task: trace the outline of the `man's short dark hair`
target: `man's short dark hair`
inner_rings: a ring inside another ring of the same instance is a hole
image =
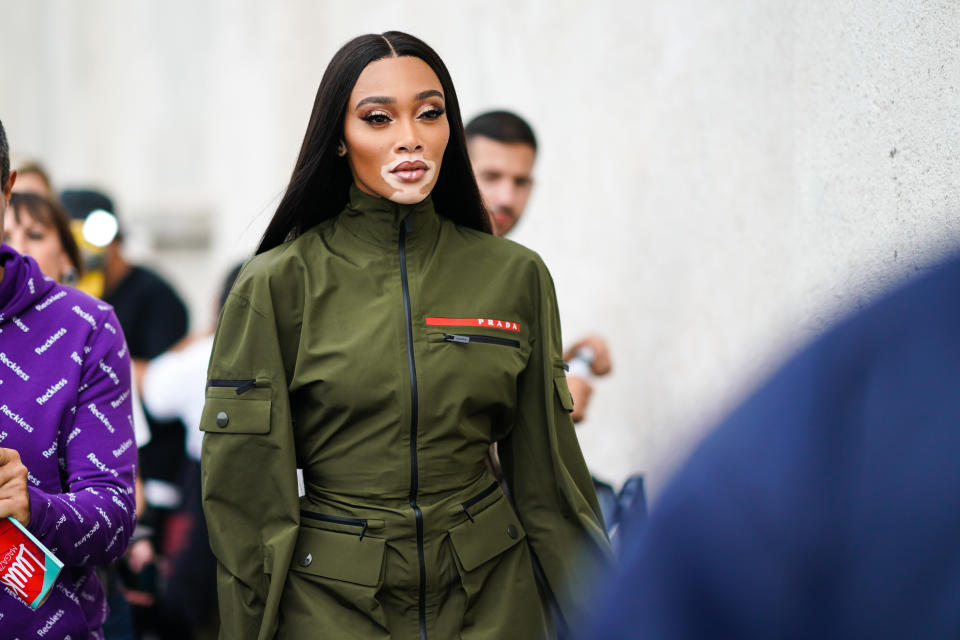
[[[9,147],[2,121],[0,121],[0,189],[5,191],[10,172],[10,160]]]
[[[476,136],[483,136],[505,144],[520,143],[530,145],[535,152],[537,148],[536,138],[530,125],[521,117],[511,112],[499,110],[482,113],[474,118],[465,126],[465,133],[468,140]]]

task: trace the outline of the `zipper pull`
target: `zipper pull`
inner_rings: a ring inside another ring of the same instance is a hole
[[[445,334],[443,335],[444,341],[450,342],[461,343],[465,344],[470,342],[470,338],[467,336],[456,334]]]
[[[246,381],[241,385],[236,387],[236,394],[240,395],[256,387],[257,379],[252,379],[247,381]]]
[[[403,222],[404,227],[407,234],[411,233],[413,230],[412,215],[408,215]]]

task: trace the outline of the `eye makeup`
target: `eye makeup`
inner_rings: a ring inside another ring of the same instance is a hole
[[[442,106],[430,105],[418,114],[417,118],[429,120],[437,120],[445,114],[445,110]]]
[[[360,116],[361,119],[371,124],[379,125],[386,124],[393,121],[393,120],[389,114],[380,110],[379,110],[366,113]]]

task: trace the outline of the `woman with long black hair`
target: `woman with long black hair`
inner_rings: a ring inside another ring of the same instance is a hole
[[[352,39],[337,52],[323,76],[292,179],[253,259],[244,267],[221,315],[210,366],[203,429],[204,504],[219,571],[221,638],[543,638],[554,635],[554,622],[577,615],[584,603],[584,577],[607,558],[607,543],[592,486],[573,431],[552,280],[538,255],[493,235],[470,168],[456,95],[446,66],[429,46],[408,34],[389,32]],[[498,441],[509,498],[484,465],[490,443]],[[305,495],[298,497],[295,469],[303,468]]]

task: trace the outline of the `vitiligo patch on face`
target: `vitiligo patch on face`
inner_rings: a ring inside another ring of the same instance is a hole
[[[420,201],[430,193],[436,181],[437,171],[437,163],[422,156],[398,156],[391,159],[390,163],[382,166],[380,173],[385,185],[393,190],[388,199],[403,204],[412,204]],[[395,170],[399,164],[414,162],[421,162],[426,165],[426,169],[421,169],[416,177],[412,180],[404,174]]]
[[[426,317],[426,326],[445,326],[490,328],[506,330],[516,332],[520,332],[520,328],[518,323],[506,320],[486,318],[454,318],[432,317]]]

